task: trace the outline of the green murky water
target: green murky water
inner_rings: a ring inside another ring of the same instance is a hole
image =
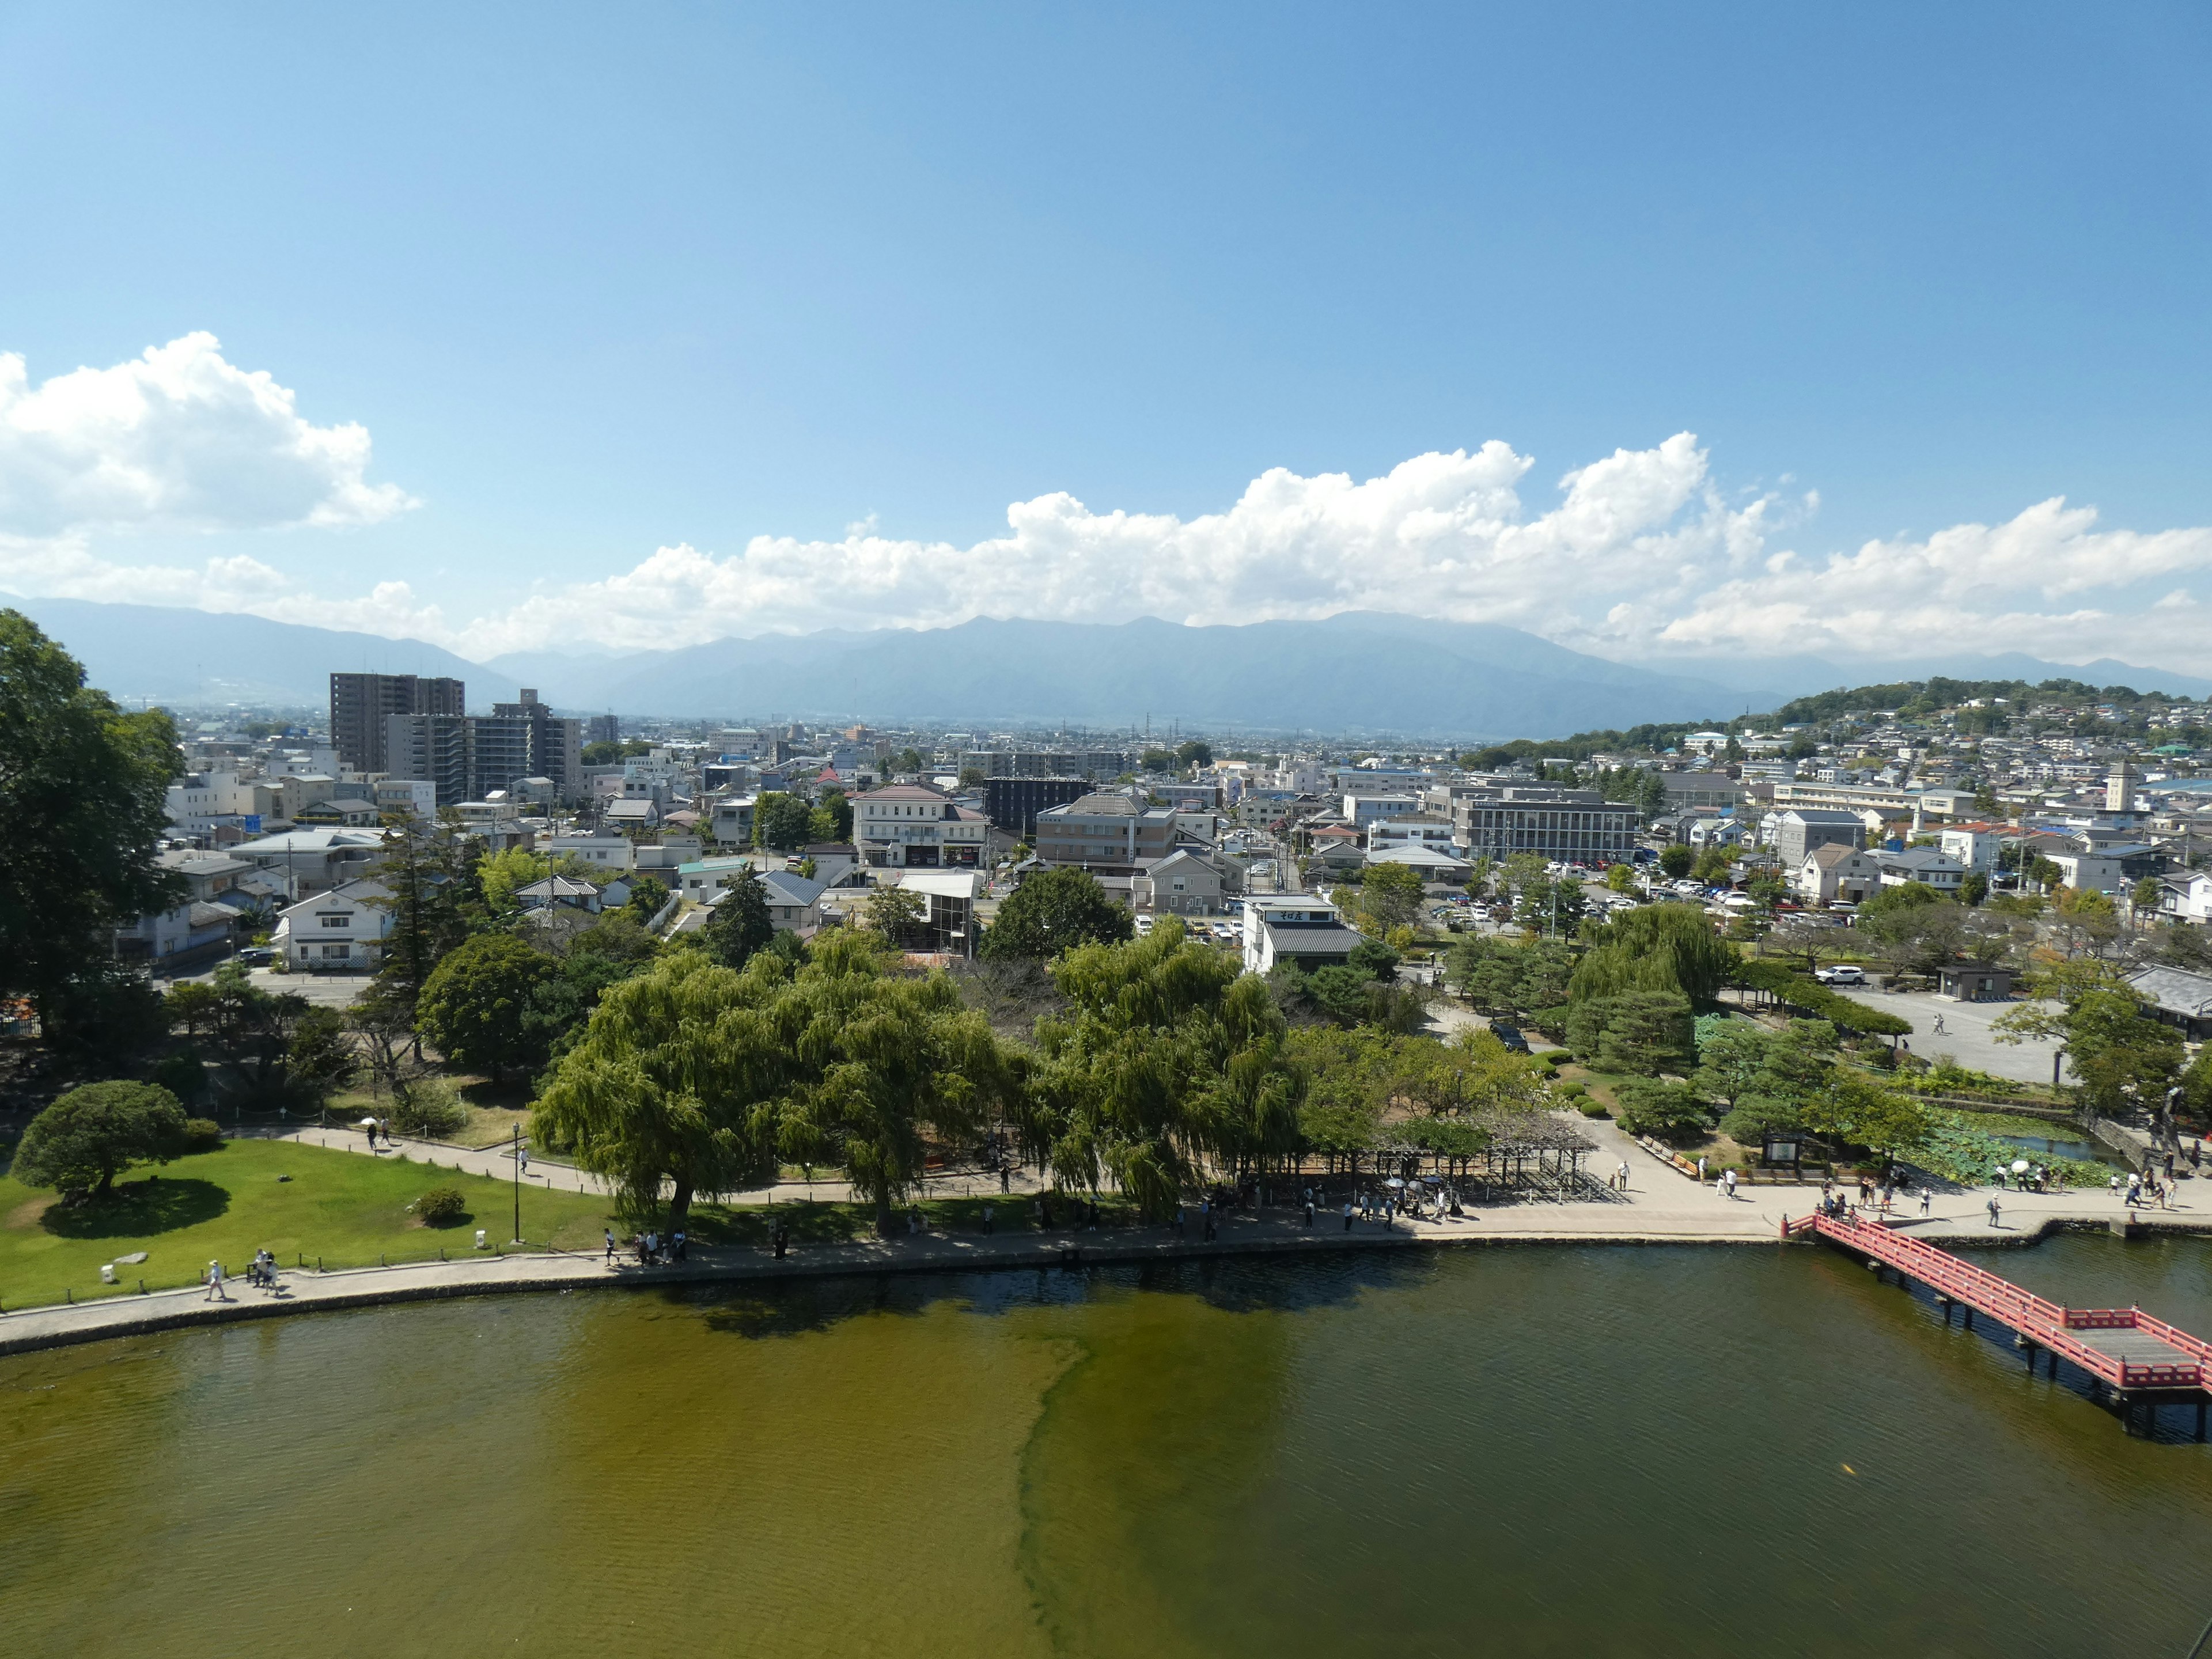
[[[772,1297],[606,1292],[305,1317],[0,1362],[0,1654],[197,1656],[1280,1655],[2179,1654],[2212,1607],[2212,1455],[2195,1444],[2126,1439],[2112,1419],[1836,1255],[1809,1249],[1516,1249],[785,1287]],[[2207,1246],[2077,1238],[2002,1257],[2003,1270],[2064,1300],[2143,1304],[2212,1330]]]

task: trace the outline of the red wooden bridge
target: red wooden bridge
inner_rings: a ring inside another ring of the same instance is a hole
[[[2154,1412],[2161,1402],[2195,1403],[2197,1437],[2204,1437],[2206,1401],[2212,1396],[2212,1345],[2136,1309],[2079,1309],[2054,1304],[1917,1237],[1872,1222],[1817,1213],[1783,1224],[1784,1237],[1818,1236],[1863,1256],[1870,1267],[1893,1269],[1901,1285],[1915,1279],[1929,1289],[1948,1322],[1950,1307],[1959,1306],[1969,1330],[1978,1313],[2014,1331],[2032,1371],[2040,1353],[2049,1353],[2054,1378],[2062,1358],[2100,1383],[2132,1431],[2138,1403]]]

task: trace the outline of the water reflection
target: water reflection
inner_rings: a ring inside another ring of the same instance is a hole
[[[2204,1448],[2125,1439],[2109,1416],[1839,1255],[1812,1249],[1589,1249],[1252,1259],[523,1298],[275,1321],[0,1363],[0,1628],[9,1653],[662,1655],[672,1649],[789,1654],[1130,1653],[1856,1654],[1872,1644],[1954,1654],[2181,1650],[2202,1618],[2191,1594],[2212,1516]],[[2205,1244],[2069,1237],[1993,1261],[2009,1278],[2074,1304],[2141,1303],[2185,1326],[2212,1330]]]

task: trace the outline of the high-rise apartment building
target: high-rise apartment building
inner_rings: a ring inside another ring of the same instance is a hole
[[[330,678],[331,740],[341,766],[362,773],[392,773],[387,746],[387,720],[394,714],[461,716],[465,708],[465,683],[458,678],[379,674],[333,672]]]
[[[582,720],[554,716],[532,690],[524,689],[517,702],[495,704],[490,717],[404,713],[387,717],[386,748],[391,774],[434,783],[441,807],[484,798],[493,791],[510,790],[521,780],[539,776],[551,782],[556,799],[575,799],[582,782],[580,756]]]

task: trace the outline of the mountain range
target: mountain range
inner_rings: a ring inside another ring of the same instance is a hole
[[[1508,626],[1350,612],[1323,620],[1197,628],[1150,619],[1113,624],[980,619],[941,630],[838,631],[720,641],[672,651],[589,655],[540,651],[472,662],[429,643],[277,623],[241,615],[71,600],[10,600],[85,663],[91,681],[127,702],[323,706],[331,672],[359,670],[455,676],[467,681],[471,708],[513,698],[523,684],[568,711],[730,720],[849,718],[1000,726],[1064,723],[1111,729],[1177,721],[1190,728],[1474,738],[1540,738],[1648,722],[1715,720],[1769,709],[1808,691],[1942,673],[1975,679],[2069,678],[2203,697],[2212,681],[2106,660],[2071,667],[2018,654],[1914,661],[1716,658],[1662,665],[1624,665],[1574,651]]]

